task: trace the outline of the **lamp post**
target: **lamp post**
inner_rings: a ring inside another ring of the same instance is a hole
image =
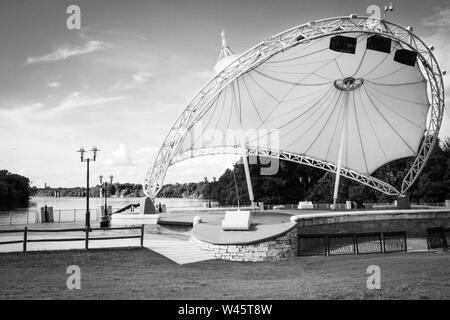
[[[212,195],[213,187],[215,192],[216,188],[216,181],[217,183],[216,177],[213,177],[212,188],[211,186],[210,193],[210,207],[212,207]]]
[[[204,176],[205,186],[208,186],[209,188],[209,199],[208,208],[211,208],[211,185],[208,180],[206,176],[205,178]]]
[[[306,194],[306,186],[307,182],[309,185],[311,181],[311,177],[308,177],[304,180],[306,181],[303,181],[303,177],[301,175],[299,178],[299,181],[303,188],[303,193],[304,201],[307,201]]]
[[[103,228],[109,228],[110,226],[110,219],[107,206],[108,186],[106,180],[104,184],[103,183],[103,176],[101,175],[99,176],[100,184],[100,188],[101,188],[104,199],[104,208],[100,223],[100,227]],[[110,184],[114,183],[113,182],[113,178],[114,178],[111,174],[110,179]]]
[[[88,152],[82,147],[76,152],[80,152],[80,156],[81,162],[86,162],[87,164],[87,184],[86,191],[87,189],[86,196],[86,209],[85,224],[86,228],[90,230],[90,221],[89,200],[89,165],[90,161],[96,161],[97,152],[100,151],[96,146],[94,146],[91,151],[93,152],[93,157],[91,158],[84,158],[84,153]]]

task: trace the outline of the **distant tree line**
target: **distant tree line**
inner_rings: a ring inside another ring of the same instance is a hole
[[[141,184],[122,183],[107,184],[108,196],[121,197],[140,197],[144,196]],[[42,196],[53,197],[57,194],[61,197],[86,197],[86,188],[82,187],[62,188],[52,188],[48,187],[46,188],[38,188],[36,194],[38,196]],[[89,196],[93,197],[99,197],[101,193],[99,184],[90,188]]]
[[[26,177],[22,176],[18,174],[14,174],[6,170],[0,170],[0,210],[7,210],[17,208],[27,208],[28,206],[30,197],[35,194],[36,190],[30,186],[30,180]]]
[[[209,183],[206,178],[205,181],[194,183],[184,183],[168,184],[164,185],[158,195],[158,197],[165,198],[198,198],[202,199],[205,198],[209,198],[210,188]]]

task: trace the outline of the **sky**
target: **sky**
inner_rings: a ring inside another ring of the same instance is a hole
[[[160,146],[174,121],[195,94],[213,75],[213,68],[217,60],[220,48],[220,32],[225,29],[230,47],[236,52],[242,52],[263,40],[286,29],[312,20],[355,13],[365,15],[367,7],[374,4],[384,6],[386,2],[346,0],[279,1],[253,0],[157,0],[137,1],[100,0],[78,1],[48,0],[1,0],[0,9],[0,168],[29,177],[35,186],[42,187],[46,184],[55,187],[81,186],[85,184],[85,168],[76,152],[81,147],[90,148],[95,145],[101,150],[95,163],[91,163],[91,176],[94,180],[99,174],[115,176],[115,181],[141,184],[148,169],[152,166]],[[404,26],[413,25],[415,33],[427,43],[435,46],[435,54],[442,69],[450,69],[450,0],[412,1],[394,1],[395,11],[388,15],[388,20]],[[167,183],[196,181],[219,176],[237,160],[234,156],[220,157],[215,156],[185,161],[170,168],[166,179]],[[77,4],[81,10],[81,30],[69,30],[66,25],[68,5]],[[446,112],[441,136],[450,136],[450,126]],[[446,90],[450,93],[449,80],[445,79]]]

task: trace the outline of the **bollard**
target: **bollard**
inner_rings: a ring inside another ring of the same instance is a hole
[[[202,223],[202,218],[199,216],[194,216],[193,221],[193,226],[194,226],[198,224]]]
[[[12,222],[12,211],[10,211],[10,221],[9,223],[11,226]]]
[[[85,231],[85,249],[88,250],[89,248],[88,244],[89,238],[89,228],[86,228]]]

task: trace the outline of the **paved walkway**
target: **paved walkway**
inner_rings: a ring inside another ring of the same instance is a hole
[[[151,240],[148,244],[144,244],[144,246],[162,255],[163,255],[181,265],[191,263],[202,261],[211,260],[215,259],[214,257],[206,253],[199,248],[193,243],[189,241],[182,240],[166,239],[162,239],[160,240]]]

